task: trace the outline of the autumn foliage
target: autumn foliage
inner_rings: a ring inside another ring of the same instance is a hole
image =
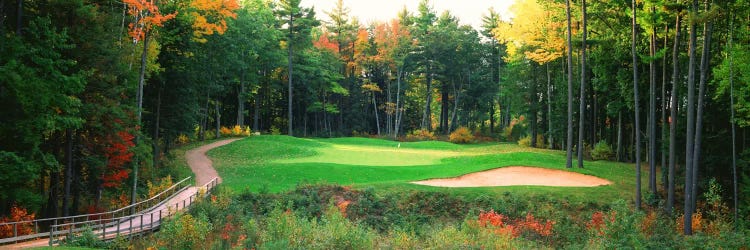
[[[11,208],[9,216],[0,218],[0,223],[27,221],[31,221],[35,219],[35,213],[30,213],[24,208],[19,207],[14,205]],[[30,223],[22,223],[16,225],[16,235],[27,235],[33,233],[34,231],[33,225]],[[0,228],[0,238],[8,238],[14,236],[14,225],[2,225]]]
[[[160,27],[167,21],[175,17],[177,13],[173,13],[165,15],[161,14],[154,0],[122,0],[128,7],[128,14],[134,18],[134,22],[129,24],[128,34],[137,42],[143,40],[147,32],[151,31],[152,28],[157,26]]]
[[[237,16],[235,12],[239,7],[237,0],[195,0],[190,3],[190,6],[194,11],[189,14],[195,19],[192,25],[194,38],[197,42],[205,43],[207,40],[203,36],[211,35],[215,33],[222,34],[228,29],[226,18],[236,18]]]
[[[125,131],[120,131],[114,136],[110,136],[107,140],[105,151],[105,155],[107,159],[107,166],[105,172],[102,176],[102,185],[105,187],[117,187],[129,176],[129,172],[124,166],[132,161],[133,153],[130,151],[135,145],[133,141],[134,137],[133,135]]]
[[[317,48],[323,50],[327,50],[331,52],[336,53],[338,52],[339,48],[338,44],[330,41],[329,36],[331,35],[327,32],[324,32],[319,38],[317,41],[313,41],[313,45]]]
[[[523,234],[535,234],[539,236],[546,237],[551,236],[555,222],[548,220],[543,222],[536,219],[530,212],[522,219],[512,220],[506,216],[498,213],[493,210],[486,212],[481,212],[476,222],[479,227],[488,229],[499,235],[505,235],[510,236],[515,239]]]

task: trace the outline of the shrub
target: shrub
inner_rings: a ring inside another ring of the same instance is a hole
[[[524,137],[523,137],[517,142],[519,146],[526,147],[530,147],[530,136],[526,136]]]
[[[78,234],[69,235],[61,245],[72,247],[79,247],[96,248],[101,249],[110,248],[109,244],[102,240],[98,236],[94,234],[91,228],[86,228],[82,233]]]
[[[465,127],[460,127],[451,133],[449,137],[449,141],[455,143],[468,143],[473,141],[474,137],[469,129]]]
[[[430,131],[426,129],[418,129],[420,130],[415,130],[406,135],[406,140],[409,141],[418,141],[435,140],[436,138],[433,132]]]
[[[0,218],[0,223],[12,222],[25,221],[30,221],[35,219],[35,213],[30,213],[24,208],[13,205],[11,208],[9,216]],[[34,232],[33,223],[22,223],[17,225],[16,231],[17,235],[25,235],[30,234]],[[14,236],[14,228],[11,224],[7,225],[0,226],[0,238],[8,238]]]
[[[593,160],[607,160],[611,159],[614,155],[612,148],[605,140],[600,140],[595,146],[593,150],[591,150],[591,156]]]
[[[164,177],[160,179],[159,178],[158,184],[155,184],[150,181],[151,180],[147,181],[148,193],[148,198],[153,197],[161,192],[166,190],[174,184],[170,175],[168,175]]]
[[[216,134],[215,134],[214,130],[207,130],[204,132],[205,136],[204,138],[207,139],[212,139],[216,138]]]
[[[279,128],[275,126],[271,126],[270,131],[271,135],[280,135],[281,133]]]
[[[248,126],[242,127],[238,125],[236,125],[231,128],[225,127],[221,127],[220,130],[220,134],[225,137],[230,136],[237,137],[244,136],[248,136],[251,134],[251,130]]]
[[[231,136],[233,131],[230,129],[226,127],[222,126],[220,129],[220,135],[223,136]]]
[[[525,147],[531,147],[531,137],[529,136],[524,136],[526,137],[522,137],[518,142],[518,145]],[[544,137],[541,135],[537,135],[536,147],[539,148],[545,148],[546,146]]]
[[[209,246],[206,237],[212,229],[212,225],[205,216],[195,217],[189,214],[181,214],[169,220],[161,227],[157,243],[160,246],[167,246],[173,249],[205,249]]]
[[[175,142],[178,144],[185,144],[190,142],[190,138],[186,135],[185,134],[181,134],[176,138]]]

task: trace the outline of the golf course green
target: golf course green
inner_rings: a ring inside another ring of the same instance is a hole
[[[586,162],[586,168],[565,169],[565,158],[561,151],[527,148],[507,143],[494,143],[461,145],[438,141],[414,142],[401,142],[378,139],[360,138],[304,139],[285,136],[264,135],[250,137],[210,151],[208,154],[227,188],[237,191],[270,192],[276,193],[291,190],[300,184],[335,184],[359,188],[371,187],[382,192],[398,192],[412,190],[428,190],[470,195],[489,195],[510,192],[525,195],[554,195],[573,201],[591,201],[607,202],[619,199],[629,200],[633,196],[635,180],[633,165],[603,161]],[[613,184],[593,187],[558,187],[525,185],[513,186],[456,188],[438,187],[418,185],[411,182],[437,178],[447,178],[509,166],[521,166],[563,170],[594,176],[609,180]]]

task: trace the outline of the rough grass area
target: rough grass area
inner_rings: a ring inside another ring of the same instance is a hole
[[[585,202],[594,201],[607,203],[618,199],[631,200],[634,195],[635,172],[632,164],[626,164],[600,161],[587,163],[584,169],[566,169],[563,152],[538,149],[523,148],[513,144],[500,144],[460,145],[444,142],[397,142],[385,140],[361,138],[303,139],[284,136],[254,136],[208,152],[214,161],[214,165],[228,188],[238,191],[242,190],[277,192],[293,190],[297,185],[322,183],[343,185],[357,188],[374,187],[380,192],[400,192],[410,190],[438,191],[468,196],[489,195],[501,195],[507,192],[523,195],[549,195],[575,202]],[[553,187],[531,186],[457,188],[446,188],[415,185],[408,182],[436,178],[454,177],[470,173],[507,166],[530,166],[571,171],[596,176],[612,181],[612,185],[597,187]],[[644,175],[644,184],[648,176]]]

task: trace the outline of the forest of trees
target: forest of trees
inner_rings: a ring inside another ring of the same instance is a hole
[[[263,133],[311,137],[366,135],[402,140],[409,134],[436,133],[440,138],[463,126],[480,136],[513,142],[528,136],[532,147],[567,150],[568,167],[584,167],[595,146],[613,147],[615,161],[643,163],[648,177],[643,199],[638,191],[635,205],[663,206],[667,212],[687,211],[686,221],[713,177],[725,188],[725,195],[746,219],[750,205],[750,138],[750,3],[746,0],[720,1],[675,0],[605,1],[518,0],[512,7],[514,18],[508,19],[492,9],[487,10],[480,30],[464,24],[449,12],[437,13],[428,0],[422,0],[417,10],[398,9],[398,19],[360,24],[341,0],[331,11],[300,6],[300,0],[0,0],[0,171],[0,215],[7,215],[13,206],[23,207],[43,218],[101,210],[109,203],[126,203],[146,195],[146,182],[171,174],[159,164],[183,138],[202,140],[220,137],[220,127],[238,125]]]

